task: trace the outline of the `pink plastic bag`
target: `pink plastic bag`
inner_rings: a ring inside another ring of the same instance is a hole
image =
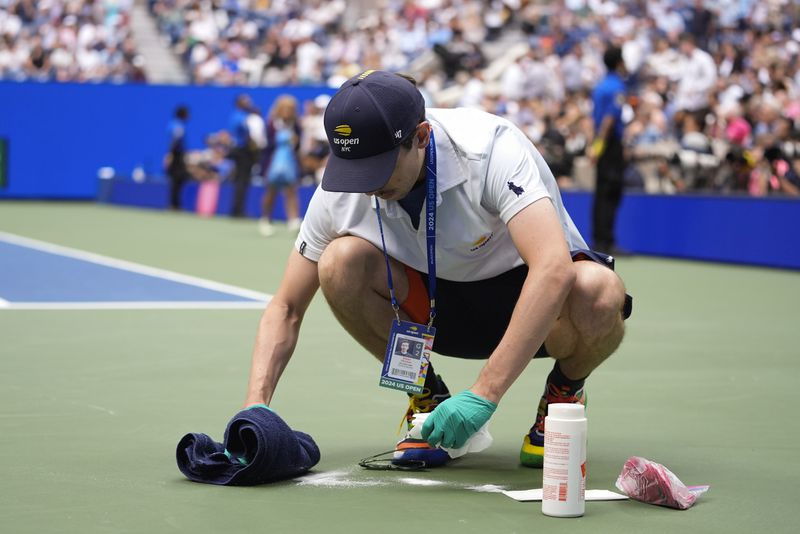
[[[708,490],[710,486],[686,486],[670,471],[665,466],[640,457],[629,457],[625,463],[616,483],[616,487],[629,497],[642,502],[684,510],[690,508],[695,502],[698,496]]]

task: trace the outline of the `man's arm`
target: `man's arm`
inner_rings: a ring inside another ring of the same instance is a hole
[[[608,139],[609,139],[612,127],[614,126],[615,120],[614,116],[610,114],[606,114],[603,118],[599,127],[596,135],[590,147],[589,157],[594,163],[602,156],[605,151]]]
[[[509,221],[508,225],[511,236],[522,258],[529,267],[529,271],[505,334],[482,370],[476,383],[469,389],[474,393],[496,404],[526,367],[552,328],[574,283],[575,273],[560,223],[550,199],[544,198],[524,208]]]
[[[261,318],[252,358],[252,363],[245,406],[270,403],[279,379],[294,351],[298,338],[300,326],[306,310],[319,286],[317,264],[299,254],[296,250],[293,250],[288,260],[283,279],[276,294],[268,304]]]
[[[460,448],[491,416],[499,401],[529,363],[553,326],[575,281],[575,271],[568,252],[562,229],[552,204],[548,198],[542,198],[524,208],[509,220],[508,227],[521,256],[530,268],[505,334],[485,365],[473,387],[439,404],[423,425],[421,433],[431,446]]]

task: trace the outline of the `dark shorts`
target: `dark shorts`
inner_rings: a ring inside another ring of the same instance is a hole
[[[523,265],[490,279],[471,282],[455,282],[437,278],[436,315],[433,325],[437,328],[433,349],[437,354],[468,359],[487,359],[499,343],[505,332],[528,272],[527,266]],[[409,283],[409,295],[400,307],[416,322],[424,324],[428,323],[429,305],[427,288],[428,282],[427,275],[406,266],[406,272]],[[572,251],[573,261],[594,261],[614,270],[614,259],[604,254],[588,250]],[[632,296],[626,295],[623,318],[627,320],[632,310]],[[549,356],[543,344],[534,357],[545,357]]]

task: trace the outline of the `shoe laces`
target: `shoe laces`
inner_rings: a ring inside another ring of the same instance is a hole
[[[424,388],[422,394],[414,395],[409,395],[409,405],[400,422],[398,430],[398,434],[401,432],[404,421],[407,426],[407,430],[411,429],[413,418],[415,414],[422,413],[430,413],[442,402],[451,396],[448,392],[434,394],[429,388]]]

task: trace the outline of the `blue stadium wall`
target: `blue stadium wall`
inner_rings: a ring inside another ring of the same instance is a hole
[[[618,237],[621,246],[641,254],[795,269],[800,269],[800,200],[686,195],[672,196],[631,193],[625,196],[618,217]],[[168,200],[167,186],[162,183],[139,184],[123,179],[110,181],[102,195],[103,201],[121,205],[166,209]],[[562,192],[564,203],[578,228],[588,240],[591,236],[591,215],[592,194],[584,192]],[[263,187],[250,187],[247,199],[247,214],[253,217],[260,217],[260,203]],[[218,215],[225,215],[231,210],[232,188],[226,183],[221,188],[217,210]],[[193,211],[196,201],[198,184],[191,184],[183,190],[182,207]],[[301,209],[304,213],[315,187],[301,187],[300,192]],[[277,219],[285,218],[282,196],[278,196],[274,214]]]
[[[138,166],[149,176],[162,176],[161,162],[168,142],[166,127],[177,104],[187,105],[191,111],[188,140],[189,148],[200,148],[205,134],[226,128],[235,97],[242,92],[250,93],[257,105],[266,111],[276,96],[289,92],[302,101],[330,90],[317,88],[240,88],[0,83],[0,139],[8,140],[7,183],[0,183],[0,198],[97,199],[117,204],[157,208],[167,207],[167,192],[164,180],[139,184],[127,179]],[[645,254],[800,269],[800,199],[724,197],[690,195],[672,196],[628,194],[623,201],[618,220],[619,243],[625,248]],[[565,192],[564,201],[583,236],[591,237],[591,194]],[[248,214],[258,217],[261,189],[252,187],[248,200]],[[121,178],[106,181],[100,190],[96,172],[102,167],[112,167]],[[230,209],[230,192],[227,186],[222,189],[218,212],[223,215]],[[183,206],[190,210],[194,205],[197,187],[193,185],[184,190]],[[300,191],[304,208],[313,190],[307,188]],[[278,204],[278,216],[282,217],[282,206]]]
[[[190,149],[202,148],[205,135],[227,128],[235,97],[244,92],[250,94],[256,105],[266,112],[277,96],[288,92],[303,101],[331,91],[326,88],[297,87],[287,88],[236,88],[179,86],[26,83],[0,82],[0,139],[7,140],[6,184],[0,184],[0,198],[93,199],[97,194],[97,175],[100,167],[111,167],[121,176],[131,176],[134,168],[141,167],[147,175],[163,175],[162,160],[168,146],[167,125],[176,107],[182,104],[190,108],[191,117],[188,127],[188,145]]]

